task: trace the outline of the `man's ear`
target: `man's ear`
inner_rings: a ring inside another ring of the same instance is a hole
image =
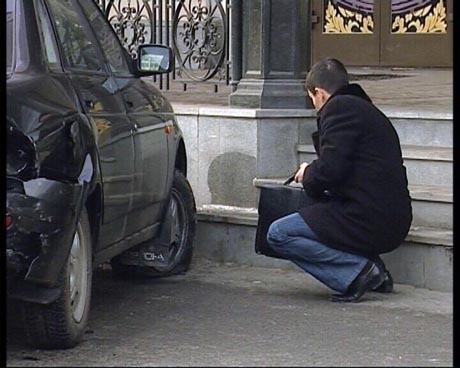
[[[317,91],[315,92],[321,96],[321,99],[324,103],[330,96],[330,95],[327,91],[322,88],[317,87],[316,89]]]

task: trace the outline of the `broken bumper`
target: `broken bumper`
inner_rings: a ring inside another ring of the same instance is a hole
[[[40,288],[48,289],[58,287],[58,278],[67,259],[75,230],[78,211],[78,205],[81,200],[82,186],[77,184],[67,183],[41,178],[25,182],[15,179],[7,180],[7,198],[6,207],[7,215],[11,216],[12,224],[7,230],[7,245],[6,249],[7,271],[9,295],[14,297],[23,294],[26,289],[32,290],[36,293]],[[36,284],[36,288],[30,286]],[[24,295],[18,298],[24,299]]]

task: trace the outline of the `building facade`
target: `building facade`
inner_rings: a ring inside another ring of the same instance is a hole
[[[254,9],[262,13],[275,6],[302,10],[309,36],[303,42],[309,43],[311,63],[325,56],[337,57],[350,66],[417,67],[453,67],[453,0],[304,0],[302,5],[296,0],[271,1],[249,0],[97,0],[128,49],[134,51],[138,43],[147,42],[163,43],[173,46],[182,71],[191,79],[202,81],[217,77],[221,80],[226,78],[228,83],[230,69],[236,62],[230,62],[235,49],[232,45],[236,19],[231,13],[236,9]]]

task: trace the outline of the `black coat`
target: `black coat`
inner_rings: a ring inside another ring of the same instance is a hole
[[[298,211],[321,242],[334,248],[365,255],[381,254],[393,250],[401,244],[407,235],[412,219],[411,199],[409,194],[406,170],[403,164],[399,138],[389,119],[373,105],[370,99],[359,85],[351,84],[334,93],[320,110],[317,119],[318,131],[312,134],[318,158],[308,165],[304,174],[303,185],[308,195],[319,200],[313,204]]]

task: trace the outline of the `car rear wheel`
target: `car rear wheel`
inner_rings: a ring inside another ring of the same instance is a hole
[[[73,240],[70,253],[60,277],[61,296],[55,301],[47,305],[26,302],[22,304],[24,325],[30,344],[38,348],[69,348],[78,344],[82,339],[88,318],[90,306],[92,283],[92,252],[90,227],[86,210],[82,211]]]
[[[162,277],[184,273],[189,269],[192,258],[193,250],[193,243],[196,227],[196,204],[190,184],[181,171],[175,170],[171,195],[171,199],[169,204],[172,215],[172,223],[174,234],[174,240],[168,251],[169,254],[165,257],[168,261],[164,263],[156,262],[156,266],[140,266],[126,265],[122,263],[123,256],[114,257],[111,261],[112,271],[118,276],[125,277],[141,276],[154,277]]]

